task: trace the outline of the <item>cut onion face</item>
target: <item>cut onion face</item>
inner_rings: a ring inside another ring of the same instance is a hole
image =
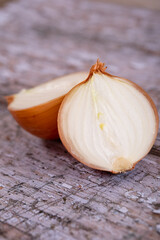
[[[72,89],[76,85],[82,81],[87,77],[87,73],[83,72],[78,72],[61,77],[40,85],[31,89],[21,91],[17,94],[10,96],[6,97],[9,104],[8,107],[9,110],[17,122],[26,130],[32,134],[45,139],[55,139],[59,137],[58,132],[57,125],[57,121],[58,111],[61,103],[66,93]]]
[[[143,158],[150,150],[155,140],[158,130],[158,114],[155,105],[147,93],[134,83],[128,80],[110,75],[105,72],[104,64],[103,64],[98,61],[91,69],[87,80],[79,84],[70,91],[65,97],[60,108],[58,118],[58,128],[60,137],[67,150],[79,161],[90,167],[115,173],[124,172],[133,169],[137,162]]]

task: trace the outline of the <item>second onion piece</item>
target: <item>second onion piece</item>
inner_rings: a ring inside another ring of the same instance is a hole
[[[87,77],[87,73],[83,72],[79,72],[77,73],[69,74],[50,81],[30,89],[25,89],[14,95],[6,97],[9,104],[8,107],[9,111],[21,127],[22,127],[27,131],[36,136],[41,138],[48,139],[55,139],[59,138],[57,126],[57,119],[59,108],[64,97],[66,93],[79,83],[84,80],[85,77]]]
[[[65,97],[60,108],[58,118],[58,126],[59,134],[63,144],[72,155],[78,160],[88,166],[97,169],[118,173],[133,169],[137,162],[141,160],[150,150],[155,140],[158,130],[158,114],[155,106],[152,100],[144,90],[134,83],[125,79],[113,76],[105,72],[104,64],[97,60],[96,64],[92,66],[88,78],[83,82],[74,87]]]

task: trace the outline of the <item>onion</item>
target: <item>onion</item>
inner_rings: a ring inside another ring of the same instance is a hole
[[[10,96],[6,97],[9,104],[8,108],[10,112],[18,123],[26,130],[32,134],[45,139],[54,139],[58,138],[57,121],[57,117],[59,108],[62,101],[66,93],[76,85],[87,77],[87,73],[83,72],[79,72],[61,77],[40,85],[28,90],[22,90],[17,94]]]
[[[62,142],[71,155],[84,164],[95,169],[103,170],[115,173],[124,172],[133,169],[138,161],[140,161],[150,150],[155,140],[158,130],[158,114],[155,106],[152,100],[146,92],[140,87],[129,80],[111,75],[105,72],[106,68],[103,63],[101,63],[98,59],[96,64],[92,66],[88,78],[73,88],[64,98],[59,111],[58,118],[58,128],[60,137]]]

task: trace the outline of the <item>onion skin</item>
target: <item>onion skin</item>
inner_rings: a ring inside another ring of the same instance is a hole
[[[64,118],[65,117],[61,114],[62,112],[63,107],[70,97],[70,92],[71,94],[72,90],[83,84],[84,84],[92,77],[93,73],[101,73],[113,78],[119,79],[119,81],[122,81],[127,83],[131,85],[144,95],[150,104],[154,112],[156,125],[155,128],[155,133],[154,138],[144,156],[134,163],[130,168],[120,171],[110,171],[114,174],[129,171],[135,168],[136,164],[148,154],[152,147],[156,139],[158,133],[159,125],[159,119],[158,112],[154,103],[150,96],[139,86],[135,83],[127,79],[118,77],[107,73],[106,71],[105,73],[106,67],[104,67],[104,63],[99,62],[99,59],[98,59],[96,64],[91,67],[89,75],[86,80],[85,80],[74,87],[67,93],[63,100],[59,110],[58,117],[58,130],[60,138],[63,144],[70,154],[76,159],[80,162],[89,167],[97,170],[109,171],[102,168],[100,168],[92,164],[90,164],[86,163],[82,157],[76,153],[76,154],[72,151],[73,147],[71,142],[70,141],[66,141],[61,124],[62,122],[62,118]],[[81,141],[81,139],[78,140]]]
[[[59,108],[64,97],[64,96],[57,98],[43,104],[29,108],[21,110],[14,110],[14,111],[8,107],[8,109],[14,118],[19,124],[22,127],[27,131],[31,133],[31,134],[44,139],[58,139],[59,137],[57,126],[57,117],[59,109]],[[10,104],[14,99],[14,95],[12,96],[6,97],[6,99]]]

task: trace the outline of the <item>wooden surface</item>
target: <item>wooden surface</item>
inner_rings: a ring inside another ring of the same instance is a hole
[[[160,47],[159,42],[160,30],[159,26],[160,18],[158,11],[130,8],[96,1],[60,0],[22,0],[12,2],[0,9],[0,240],[8,239],[13,240],[59,240],[63,239],[70,240],[110,240],[114,239],[131,240],[158,240],[160,236],[160,173],[160,135],[159,135],[151,152],[139,163],[133,171],[117,175],[113,175],[105,172],[92,170],[79,163],[66,152],[60,141],[44,141],[33,136],[21,129],[8,113],[3,96],[14,93],[23,88],[27,88],[58,76],[69,73],[82,70],[88,70],[98,57],[107,64],[109,72],[134,81],[144,88],[151,95],[160,111]]]
[[[160,1],[158,0],[98,0],[100,1],[114,3],[122,4],[124,5],[138,7],[147,8],[155,10],[160,10]],[[96,0],[89,0],[92,1],[98,1]]]

